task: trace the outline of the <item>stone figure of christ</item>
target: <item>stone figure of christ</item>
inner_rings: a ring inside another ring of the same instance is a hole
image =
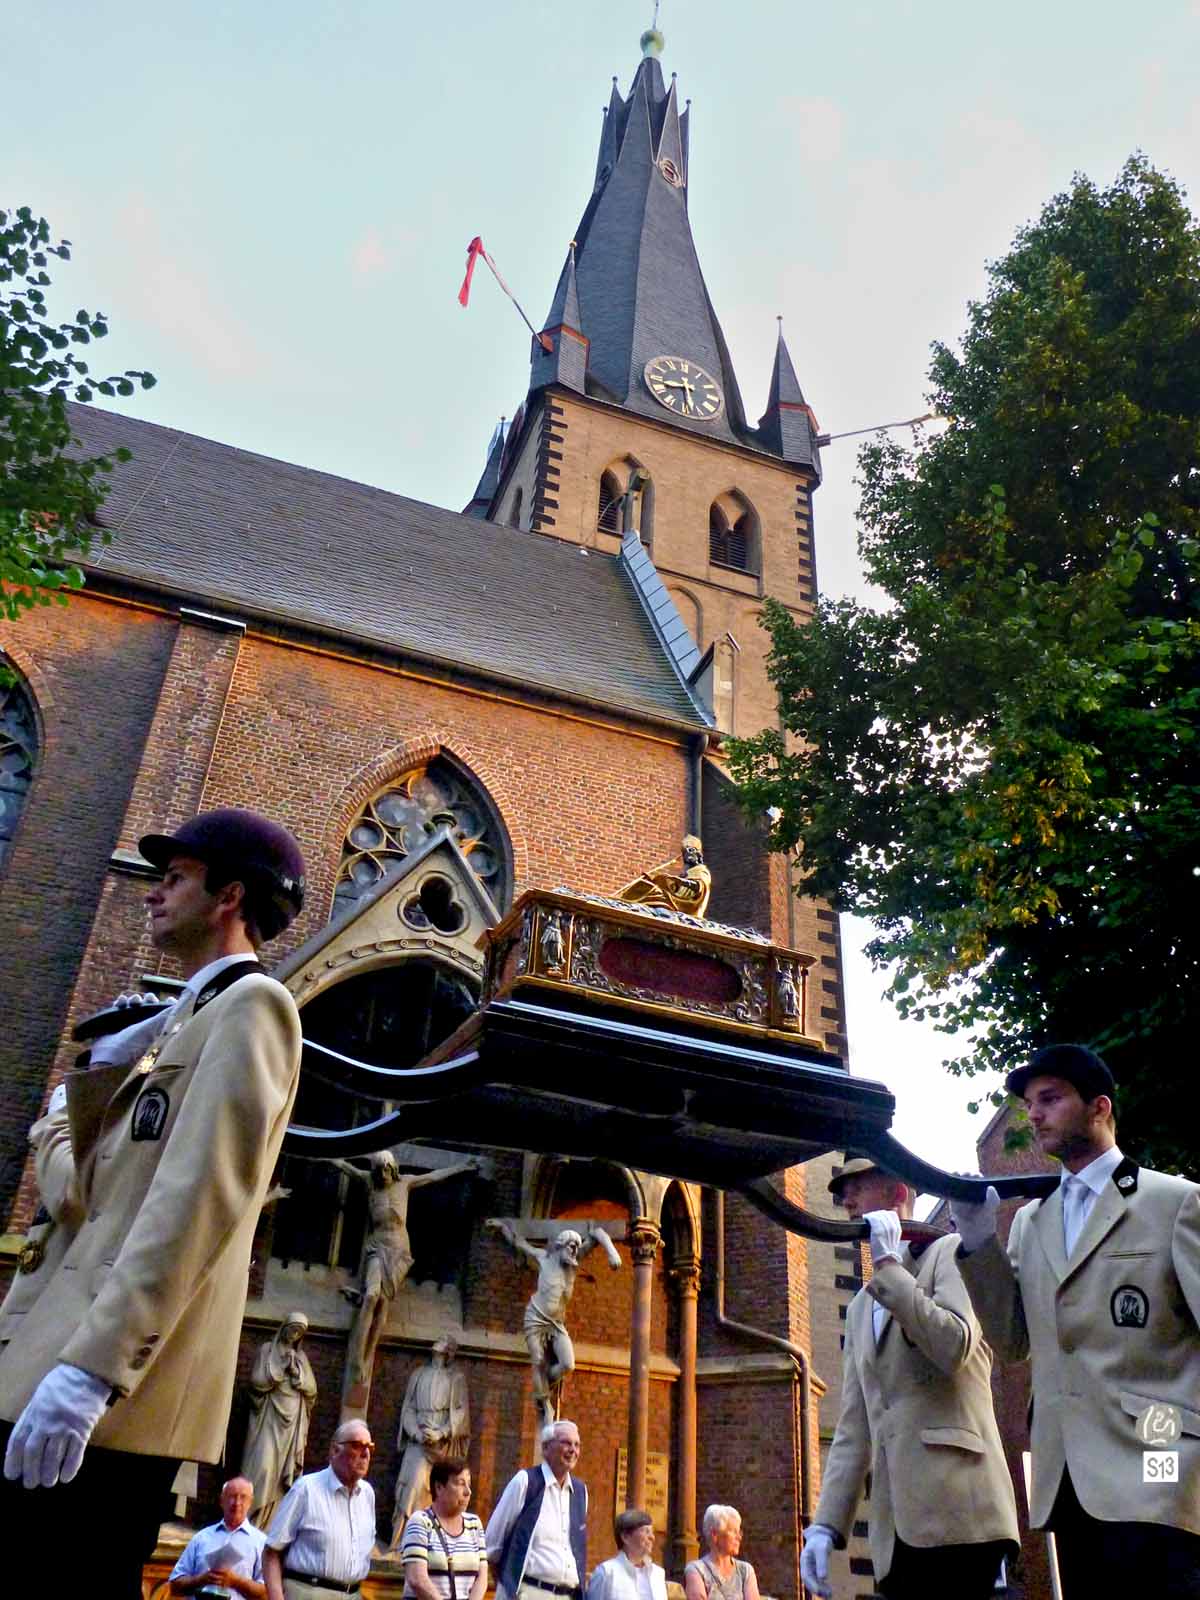
[[[342,1392],[342,1421],[365,1415],[376,1350],[391,1306],[413,1263],[407,1224],[409,1197],[413,1190],[479,1169],[479,1162],[472,1158],[419,1174],[400,1174],[393,1152],[386,1150],[371,1155],[369,1173],[340,1158],[331,1162],[340,1171],[368,1187],[369,1221],[358,1286],[341,1291],[357,1308],[349,1335]]]
[[[523,1330],[532,1366],[534,1403],[544,1427],[555,1421],[562,1381],[575,1367],[574,1349],[565,1325],[566,1312],[571,1300],[580,1263],[593,1248],[602,1247],[614,1271],[621,1266],[620,1256],[604,1228],[588,1223],[586,1239],[573,1228],[563,1229],[544,1249],[524,1239],[508,1219],[490,1219],[487,1226],[498,1232],[514,1250],[536,1264],[539,1280],[524,1313]]]

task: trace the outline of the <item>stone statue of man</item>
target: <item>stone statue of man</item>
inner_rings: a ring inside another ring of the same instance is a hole
[[[251,1520],[265,1530],[283,1496],[303,1471],[310,1416],[318,1390],[311,1365],[300,1345],[309,1323],[303,1312],[290,1312],[271,1340],[259,1346],[249,1382],[251,1412],[240,1472],[255,1486]]]
[[[409,1378],[402,1405],[397,1444],[402,1453],[396,1484],[391,1549],[398,1548],[408,1517],[430,1500],[429,1480],[431,1463],[440,1455],[464,1459],[469,1449],[470,1419],[466,1377],[463,1368],[455,1362],[458,1345],[452,1337],[442,1337],[433,1344],[430,1361],[415,1369]]]
[[[490,1219],[487,1225],[500,1233],[511,1247],[537,1265],[538,1283],[524,1313],[523,1329],[533,1371],[533,1398],[543,1426],[555,1421],[562,1381],[575,1367],[574,1349],[565,1325],[565,1315],[572,1296],[580,1261],[596,1246],[603,1248],[613,1269],[619,1269],[622,1260],[607,1233],[596,1224],[589,1224],[586,1241],[574,1228],[561,1231],[545,1249],[532,1245],[520,1236],[507,1219]]]
[[[463,1173],[479,1170],[479,1162],[472,1158],[426,1172],[401,1175],[393,1152],[386,1150],[371,1155],[369,1175],[345,1160],[334,1159],[333,1166],[368,1188],[369,1227],[364,1246],[359,1285],[341,1291],[357,1308],[349,1335],[342,1394],[341,1421],[365,1417],[377,1346],[392,1303],[413,1263],[407,1224],[409,1196],[414,1189],[448,1180]]]

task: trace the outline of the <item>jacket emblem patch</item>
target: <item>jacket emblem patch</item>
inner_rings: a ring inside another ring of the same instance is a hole
[[[156,1086],[143,1090],[134,1106],[131,1135],[133,1141],[155,1141],[161,1138],[169,1110],[169,1097],[164,1090]]]
[[[1139,1287],[1131,1285],[1122,1285],[1115,1290],[1111,1298],[1110,1306],[1114,1326],[1123,1327],[1145,1328],[1148,1320],[1149,1309],[1147,1296]]]

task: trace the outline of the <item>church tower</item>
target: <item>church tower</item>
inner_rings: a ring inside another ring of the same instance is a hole
[[[612,555],[635,529],[703,657],[696,671],[722,732],[747,735],[776,720],[774,695],[765,673],[766,640],[756,617],[768,593],[803,617],[814,601],[811,496],[821,477],[817,431],[780,328],[767,409],[756,427],[748,423],[727,344],[705,285],[689,221],[689,109],[681,108],[674,76],[667,85],[660,66],[663,36],[653,28],[642,36],[643,55],[626,98],[614,83],[602,127],[593,191],[570,243],[542,334],[533,341],[528,392],[504,437],[495,436],[468,513]]]

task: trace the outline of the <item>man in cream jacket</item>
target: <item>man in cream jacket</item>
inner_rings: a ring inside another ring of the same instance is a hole
[[[830,1595],[829,1551],[844,1547],[867,1476],[871,1474],[870,1544],[877,1589],[890,1600],[953,1594],[957,1600],[984,1600],[992,1593],[1002,1558],[1016,1550],[1018,1535],[1014,1495],[995,1420],[990,1383],[992,1360],[956,1265],[957,1236],[947,1235],[922,1248],[901,1243],[901,1218],[909,1216],[913,1197],[906,1185],[863,1158],[848,1161],[828,1187],[853,1218],[869,1222],[873,1276],[847,1309],[841,1409],[823,1477],[820,1501],[802,1551],[802,1576],[811,1593]]]
[[[146,896],[153,944],[178,959],[188,984],[173,1008],[98,1041],[87,1069],[68,1075],[66,1105],[72,1175],[54,1263],[37,1274],[41,1286],[5,1319],[0,1357],[0,1445],[5,1449],[0,1510],[26,1550],[51,1551],[66,1535],[89,1556],[91,1580],[113,1597],[141,1596],[141,1566],[154,1545],[180,1459],[217,1462],[223,1449],[255,1226],[285,1132],[298,1081],[301,1027],[293,1000],[257,963],[256,946],[281,931],[303,904],[303,863],[294,838],[279,826],[245,810],[203,813],[171,835],[147,835],[139,849],[164,875]],[[67,1158],[59,1129],[55,1164]]]

